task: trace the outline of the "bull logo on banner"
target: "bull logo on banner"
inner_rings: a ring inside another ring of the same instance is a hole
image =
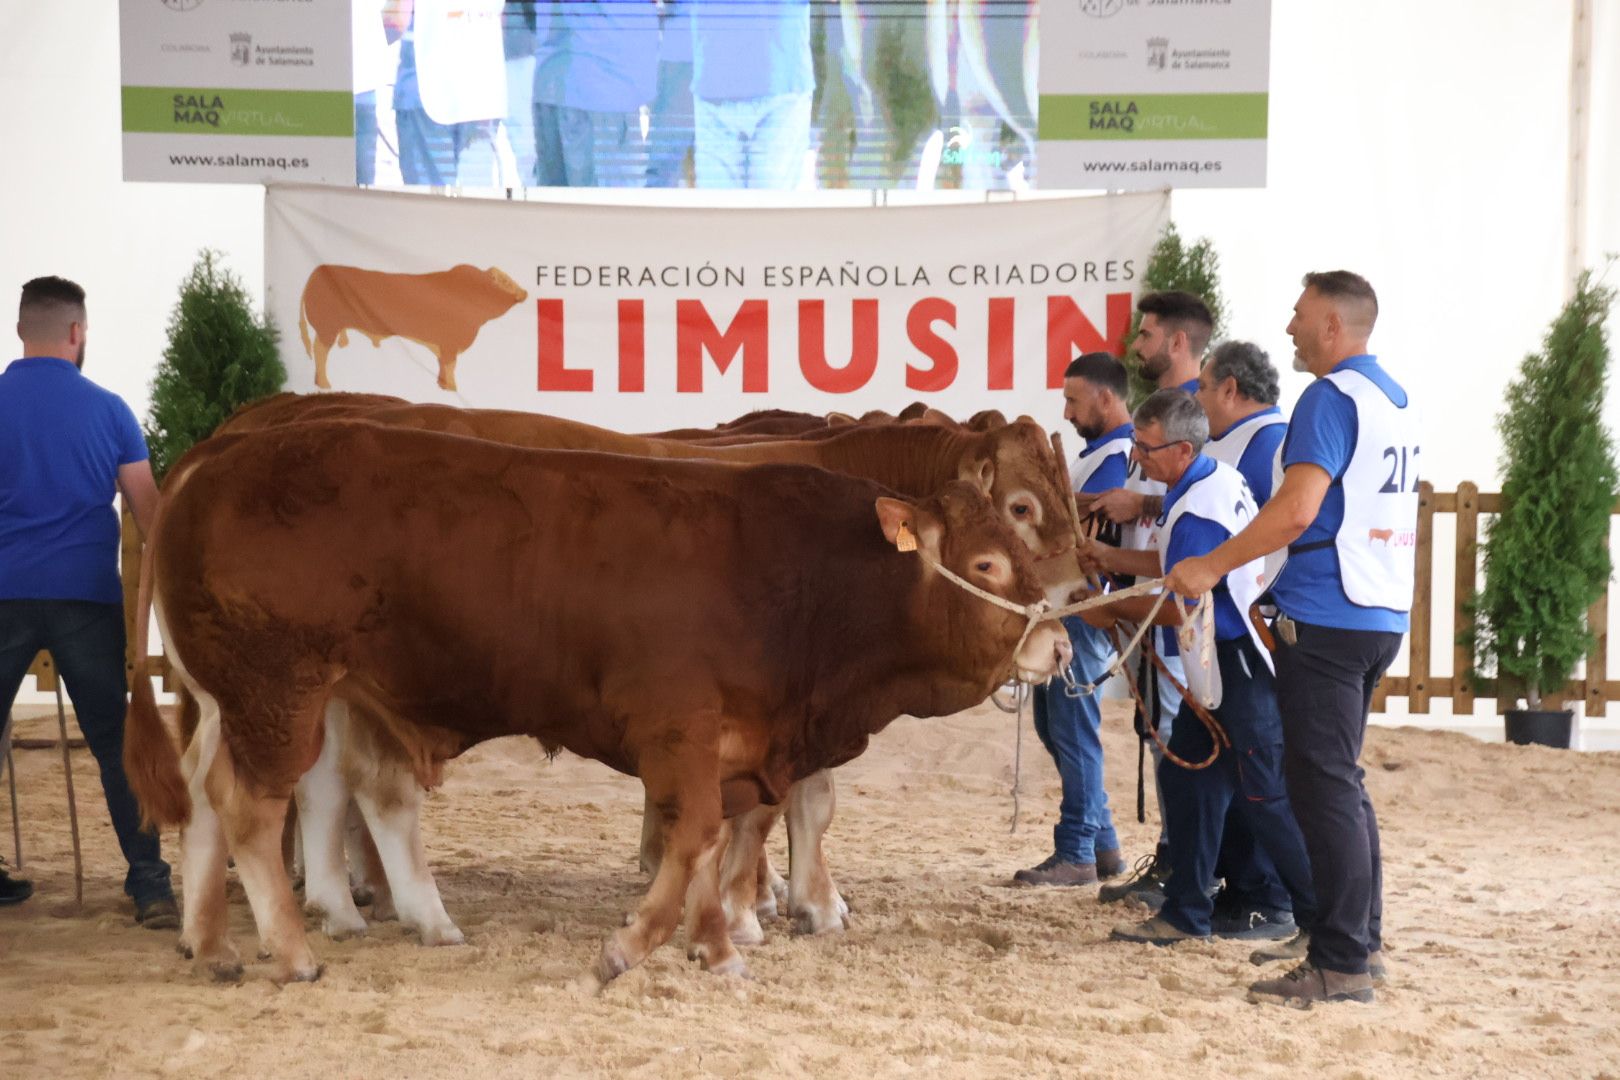
[[[424,345],[438,361],[438,385],[445,390],[456,391],[455,368],[459,355],[469,349],[483,326],[527,299],[527,292],[498,267],[483,269],[462,263],[446,271],[417,274],[392,273],[323,263],[310,274],[300,299],[299,330],[305,353],[314,360],[316,386],[330,388],[326,364],[332,347],[346,347],[351,329],[367,337],[375,348],[386,338],[399,337]]]

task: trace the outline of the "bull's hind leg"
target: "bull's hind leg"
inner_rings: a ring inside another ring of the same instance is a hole
[[[301,777],[295,789],[297,816],[303,847],[305,909],[323,915],[323,931],[334,940],[366,933],[366,923],[356,907],[345,862],[345,826],[350,793],[340,770],[341,740],[332,729],[332,712],[341,706],[334,697],[327,705],[328,732],[316,763]]]
[[[768,887],[761,888],[761,870],[766,838],[781,814],[780,808],[761,805],[734,818],[731,823],[730,838],[721,861],[720,882],[722,909],[729,938],[738,945],[757,945],[765,939],[758,917],[758,908],[762,895],[771,896]]]
[[[257,794],[238,778],[228,746],[221,740],[205,779],[206,790],[218,811],[241,880],[248,897],[263,947],[273,960],[276,981],[313,981],[321,974],[308,945],[301,918],[282,857],[281,838],[290,795]]]
[[[772,863],[768,848],[762,843],[759,855],[757,874],[758,879],[755,906],[756,914],[762,918],[774,917],[786,908],[788,883],[776,870]]]
[[[594,971],[603,985],[641,962],[649,953],[667,941],[679,923],[684,899],[703,858],[718,844],[722,823],[717,754],[713,741],[701,740],[688,724],[685,739],[666,755],[643,764],[642,780],[661,821],[664,839],[663,855],[650,889],[626,926],[616,931],[605,944]]]
[[[826,865],[823,838],[832,819],[836,803],[835,790],[830,770],[822,770],[804,778],[791,788],[787,800],[787,815],[790,857],[788,892],[788,913],[797,932],[813,934],[841,931],[847,927],[848,907],[833,883]]]
[[[343,749],[342,768],[380,857],[394,910],[402,923],[416,931],[425,946],[458,945],[465,943],[464,935],[447,914],[428,863],[419,825],[424,792],[406,763],[388,754],[370,725],[339,702],[340,710],[328,709],[329,730]]]
[[[644,810],[639,852],[639,862],[642,873],[652,876],[657,874],[663,851],[663,827],[661,819],[650,795],[645,795],[644,800]]]
[[[228,938],[228,909],[226,888],[227,852],[222,825],[204,786],[212,765],[220,742],[219,709],[211,696],[192,690],[200,708],[200,721],[182,758],[182,769],[187,781],[192,803],[191,819],[181,832],[182,929],[177,948],[186,956],[207,967],[217,980],[236,980],[243,971],[238,953]]]

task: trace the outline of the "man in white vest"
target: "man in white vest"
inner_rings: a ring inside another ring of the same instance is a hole
[[[1190,769],[1167,756],[1157,766],[1167,816],[1170,872],[1158,915],[1114,929],[1114,939],[1163,945],[1211,936],[1214,900],[1206,888],[1212,878],[1228,812],[1236,805],[1258,847],[1267,854],[1284,882],[1292,907],[1308,925],[1314,905],[1307,854],[1284,787],[1282,733],[1270,654],[1247,615],[1262,589],[1262,559],[1233,568],[1213,589],[1213,618],[1183,623],[1174,599],[1160,608],[1155,622],[1178,629],[1188,694],[1200,700],[1231,740],[1208,768]],[[1160,559],[1165,569],[1215,549],[1251,522],[1258,509],[1238,471],[1201,453],[1208,438],[1208,420],[1195,399],[1183,389],[1168,389],[1152,394],[1135,412],[1134,452],[1145,473],[1168,487],[1158,525]],[[1184,700],[1173,725],[1168,751],[1182,762],[1198,763],[1210,758],[1215,738]],[[1116,616],[1139,622],[1147,617],[1154,600],[1137,596],[1084,614],[1093,624],[1108,625]]]
[[[1141,319],[1131,350],[1140,371],[1163,389],[1180,388],[1190,393],[1196,390],[1202,358],[1215,329],[1212,313],[1200,297],[1184,291],[1168,290],[1144,294],[1136,304]],[[1122,525],[1121,548],[1142,552],[1154,551],[1155,523],[1165,490],[1164,485],[1145,476],[1134,459],[1124,484],[1095,498],[1079,502],[1082,512],[1096,512]],[[1132,896],[1153,906],[1162,898],[1161,887],[1169,866],[1164,862],[1168,841],[1163,791],[1158,793],[1162,833],[1153,859],[1144,861],[1129,880],[1102,886],[1097,895],[1101,902],[1114,902]],[[1145,663],[1140,670],[1154,674],[1140,680],[1141,692],[1153,715],[1142,719],[1158,731],[1161,739],[1168,740],[1181,697],[1170,677]],[[1182,678],[1173,634],[1156,634],[1156,647],[1171,675]],[[1162,757],[1157,742],[1149,742],[1156,765]]]
[[[1057,765],[1062,791],[1059,819],[1053,830],[1053,854],[1039,865],[1017,871],[1013,879],[1019,884],[1072,886],[1089,884],[1121,874],[1125,867],[1104,788],[1099,699],[1094,692],[1072,697],[1060,680],[1034,689],[1034,729]],[[1072,488],[1078,493],[1097,492],[1119,486],[1125,480],[1132,428],[1127,404],[1128,384],[1123,364],[1107,352],[1086,353],[1071,362],[1065,373],[1064,416],[1086,442],[1070,467]],[[1080,685],[1094,685],[1106,670],[1114,651],[1107,634],[1076,617],[1063,619],[1074,649],[1073,672]]]
[[[1257,507],[1263,507],[1270,497],[1287,422],[1277,404],[1280,390],[1278,374],[1265,351],[1249,341],[1227,341],[1211,350],[1200,373],[1195,394],[1209,419],[1210,441],[1205,448],[1205,454],[1236,469],[1248,485]],[[1256,845],[1243,816],[1235,806],[1228,816],[1214,875],[1224,883],[1216,898],[1212,927],[1217,936],[1243,940],[1276,940],[1289,937],[1297,930],[1284,885],[1266,853]]]
[[[1300,938],[1306,959],[1282,977],[1254,983],[1250,995],[1257,1000],[1370,1002],[1383,972],[1381,952],[1381,865],[1377,824],[1358,763],[1374,688],[1395,656],[1408,625],[1413,586],[1420,429],[1406,393],[1367,351],[1378,310],[1376,295],[1366,280],[1346,270],[1307,274],[1288,329],[1296,348],[1295,366],[1318,377],[1297,403],[1283,450],[1283,484],[1251,524],[1207,556],[1185,560],[1171,571],[1169,586],[1181,595],[1201,596],[1237,568],[1286,546],[1289,558],[1274,586],[1279,702],[1284,723],[1286,784],[1309,851],[1318,904],[1317,919]]]

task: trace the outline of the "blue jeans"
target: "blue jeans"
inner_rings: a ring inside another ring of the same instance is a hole
[[[1213,876],[1227,814],[1235,804],[1244,816],[1256,845],[1269,856],[1288,893],[1297,922],[1306,930],[1314,924],[1316,903],[1311,881],[1311,863],[1284,784],[1282,722],[1277,703],[1277,681],[1249,636],[1218,642],[1215,652],[1223,686],[1223,703],[1211,712],[1232,742],[1207,769],[1189,770],[1166,759],[1158,765],[1158,775],[1167,813],[1171,874],[1165,885],[1166,900],[1160,916],[1186,933],[1209,934],[1213,900],[1205,890]],[[1181,759],[1195,763],[1207,758],[1214,743],[1209,732],[1184,703],[1168,745]]]
[[[138,906],[172,896],[169,866],[161,859],[158,836],[141,830],[139,811],[123,770],[123,744],[127,691],[125,668],[125,633],[122,605],[72,600],[0,600],[0,692],[9,710],[37,651],[49,650],[65,685],[87,744],[100,767],[102,785],[117,838],[129,866],[124,888]]]
[[[695,179],[698,188],[740,189],[745,188],[791,190],[798,186],[809,144],[812,93],[806,92],[762,98],[718,101],[695,98]]]
[[[1103,780],[1103,754],[1100,739],[1100,708],[1096,693],[1070,698],[1060,680],[1055,680],[1034,690],[1034,726],[1037,734],[1057,765],[1062,787],[1059,821],[1054,828],[1054,852],[1065,860],[1081,863],[1094,863],[1097,851],[1117,851],[1121,845],[1114,828]],[[1072,616],[1062,620],[1074,647],[1071,669],[1079,683],[1090,684],[1102,675],[1113,653],[1107,634]]]
[[[641,135],[639,113],[598,112],[537,102],[533,107],[536,153],[536,179],[539,186],[639,188],[647,183],[647,145]]]

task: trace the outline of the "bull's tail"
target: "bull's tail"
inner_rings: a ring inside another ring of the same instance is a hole
[[[299,330],[301,342],[307,356],[313,357],[314,354],[306,316],[306,296],[301,293],[299,316]],[[305,291],[307,295],[307,285]]]
[[[140,807],[143,827],[151,830],[188,823],[191,810],[190,796],[180,770],[179,755],[159,715],[147,666],[148,634],[154,573],[155,544],[162,512],[162,498],[143,552],[137,597],[135,663],[124,737],[124,766],[127,779]]]

